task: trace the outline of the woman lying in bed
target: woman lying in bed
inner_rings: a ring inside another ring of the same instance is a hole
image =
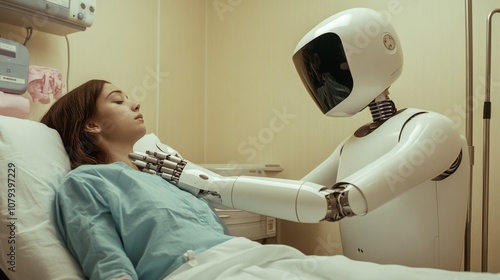
[[[140,172],[128,157],[135,142],[145,135],[146,130],[139,104],[128,99],[127,95],[111,84],[101,80],[92,80],[73,90],[55,103],[40,121],[59,132],[71,162],[72,171],[65,178],[61,189],[56,198],[58,221],[62,235],[69,249],[81,265],[85,274],[92,279],[109,279],[121,277],[125,279],[162,279],[184,262],[183,255],[189,248],[198,253],[230,239],[222,223],[205,201],[181,190],[159,177]]]
[[[56,210],[59,228],[68,248],[80,264],[86,276],[91,279],[137,279],[156,280],[165,278],[174,279],[213,279],[226,277],[233,279],[488,279],[500,279],[500,275],[444,271],[432,269],[411,268],[393,265],[380,265],[351,261],[341,256],[327,257],[306,256],[291,247],[279,245],[262,245],[245,239],[229,236],[222,222],[204,200],[179,189],[160,177],[140,172],[128,156],[137,140],[144,136],[146,131],[139,104],[128,99],[127,95],[115,86],[103,80],[91,80],[73,90],[54,103],[41,121],[59,132],[71,162],[72,171],[65,176],[56,198]]]

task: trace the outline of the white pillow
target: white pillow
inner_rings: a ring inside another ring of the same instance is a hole
[[[53,201],[55,192],[61,179],[70,169],[69,159],[65,151],[61,140],[57,132],[38,122],[8,117],[0,116],[0,198],[4,201],[0,202],[0,247],[1,251],[0,260],[0,267],[11,280],[38,279],[56,280],[61,279],[85,279],[78,264],[66,248],[60,236],[55,222]]]
[[[159,138],[153,133],[149,133],[151,134],[147,134],[137,141],[133,147],[134,151],[139,152],[145,153],[147,151],[152,151],[156,152],[158,151],[174,155],[179,155],[177,156],[181,157],[178,152],[169,146],[165,144],[163,144]]]

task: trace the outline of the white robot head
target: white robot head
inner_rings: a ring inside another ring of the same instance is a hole
[[[379,95],[389,88],[394,81],[398,78],[402,70],[403,58],[400,42],[394,29],[386,17],[379,12],[366,8],[354,8],[336,14],[324,20],[304,36],[295,49],[293,56],[293,61],[298,73],[311,96],[325,115],[338,117],[351,116],[362,110]]]

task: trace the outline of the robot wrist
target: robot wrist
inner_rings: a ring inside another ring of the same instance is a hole
[[[350,206],[348,197],[349,195],[349,190],[345,190],[352,184],[346,183],[337,183],[331,188],[321,190],[329,192],[325,197],[327,201],[328,205],[328,209],[325,218],[326,221],[334,222],[342,219],[345,217],[350,217],[355,215]]]

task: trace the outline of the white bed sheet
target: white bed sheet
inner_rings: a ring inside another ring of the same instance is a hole
[[[312,280],[316,279],[341,280],[403,280],[500,280],[500,274],[492,274],[468,272],[459,272],[425,268],[414,268],[397,265],[383,265],[366,262],[353,261],[343,256],[307,256],[290,247],[281,245],[262,245],[244,238],[234,238],[196,256],[191,262],[186,263],[163,280],[207,279],[220,280],[224,279],[239,280],[250,280],[254,279],[265,280],[282,280],[303,279]]]

